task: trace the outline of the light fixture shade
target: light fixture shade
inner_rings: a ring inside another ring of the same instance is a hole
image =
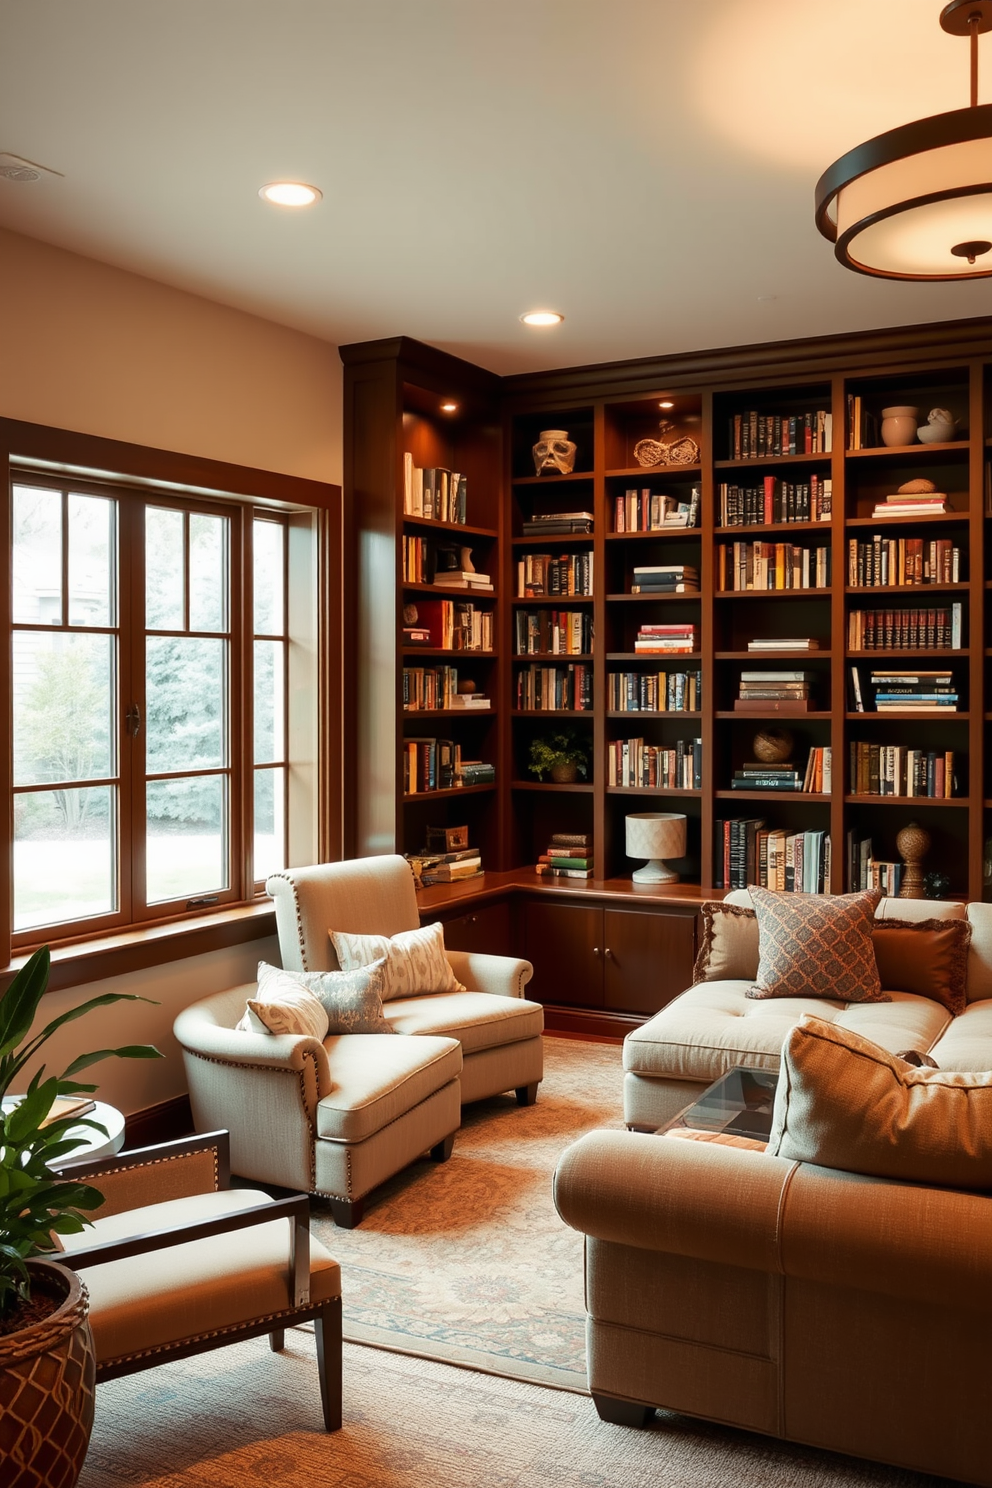
[[[651,859],[644,868],[635,871],[632,876],[634,882],[651,883],[677,882],[679,875],[669,868],[663,860],[667,858],[682,858],[686,850],[686,818],[684,814],[666,813],[638,813],[626,816],[626,852],[629,857]]]
[[[950,280],[992,276],[992,105],[980,105],[917,120],[869,140],[841,157],[825,172],[816,186],[816,223],[821,233],[835,243],[835,255],[844,266],[869,275],[906,280]]]

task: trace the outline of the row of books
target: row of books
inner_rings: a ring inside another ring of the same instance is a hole
[[[423,599],[418,596],[416,625],[404,627],[403,636],[405,644],[428,645],[435,649],[483,652],[492,652],[494,644],[494,618],[493,611],[480,609],[471,602],[435,599]],[[421,638],[426,634],[427,640]]]
[[[458,696],[458,673],[456,668],[442,665],[431,667],[404,667],[402,681],[403,709],[407,711],[446,709],[452,707],[452,700]]]
[[[495,783],[495,767],[487,762],[464,759],[461,745],[452,740],[433,737],[411,738],[404,739],[401,749],[403,768],[403,789],[406,796],[473,785]]]
[[[854,712],[873,711],[956,712],[960,698],[951,670],[871,670],[865,683],[860,668],[851,664],[851,686]]]
[[[492,591],[494,587],[489,574],[471,570],[446,568],[439,566],[440,557],[437,543],[419,536],[404,535],[402,549],[403,580],[408,583],[432,583],[454,587]]]
[[[622,495],[616,495],[614,502],[614,533],[624,533],[659,531],[674,527],[696,528],[699,524],[700,508],[700,487],[692,487],[689,500],[646,489],[629,489]]]
[[[847,859],[847,882],[851,892],[880,888],[887,896],[894,897],[898,896],[904,865],[900,862],[876,859],[873,855],[872,838],[858,838],[853,830],[848,832],[846,841]]]
[[[783,712],[805,713],[811,710],[811,686],[815,675],[807,671],[777,671],[755,670],[742,671],[739,684],[739,695],[734,704],[735,711],[760,713]]]
[[[810,749],[805,770],[800,770],[792,763],[771,764],[755,761],[746,763],[734,773],[731,790],[771,790],[804,793],[830,793],[832,789],[832,755],[830,746],[817,746]]]
[[[404,491],[403,514],[465,526],[467,519],[467,476],[443,467],[430,467],[422,468],[415,466],[412,453],[404,452]]]
[[[591,652],[593,647],[593,615],[588,611],[542,609],[536,611],[518,610],[514,618],[515,628],[515,648],[518,655],[556,654],[582,654]]]
[[[702,784],[702,739],[679,740],[675,745],[657,747],[647,744],[642,737],[609,741],[607,748],[607,784],[611,786],[674,789],[700,789]]]
[[[635,594],[663,596],[670,594],[699,591],[699,571],[694,565],[676,564],[672,565],[647,565],[633,566],[630,593]]]
[[[720,526],[733,526],[818,521],[829,521],[832,513],[832,478],[812,474],[807,481],[799,482],[784,481],[773,475],[766,476],[760,485],[746,487],[726,482],[720,484]]]
[[[850,540],[848,546],[848,585],[853,587],[910,586],[937,583],[955,583],[961,581],[961,549],[950,539],[901,538],[892,540],[876,533],[868,541]]]
[[[829,587],[831,579],[830,549],[826,545],[812,549],[792,544],[755,541],[720,545],[717,550],[717,583],[720,591],[767,591],[794,590]]]
[[[416,887],[428,887],[435,884],[451,883],[478,876],[483,872],[481,854],[477,848],[468,847],[443,853],[433,852],[426,849],[421,853],[405,855],[413,871]]]
[[[946,799],[957,794],[954,751],[928,751],[917,748],[855,741],[850,744],[850,789],[854,794],[896,797],[922,797]]]
[[[534,870],[541,876],[560,879],[587,880],[593,877],[593,842],[590,834],[574,833],[554,833],[546,850],[539,858]]]
[[[773,414],[750,410],[732,415],[729,421],[729,446],[732,460],[784,455],[829,453],[832,448],[832,415],[829,410],[819,409],[797,414]]]
[[[574,663],[567,666],[540,666],[533,664],[520,668],[517,672],[515,706],[520,711],[587,711],[592,709],[592,666],[584,663]]]
[[[594,513],[587,511],[576,511],[559,513],[536,513],[522,522],[522,532],[523,536],[560,535],[587,535],[593,533]]]
[[[947,493],[932,492],[918,493],[897,492],[889,494],[874,506],[872,514],[873,518],[940,515],[948,513],[952,510]]]
[[[960,602],[944,606],[850,611],[848,618],[848,646],[850,650],[961,649],[963,640],[963,608]]]
[[[524,598],[550,596],[593,596],[593,553],[589,551],[568,555],[527,554],[517,563],[517,597]]]
[[[608,709],[617,712],[696,712],[702,709],[702,675],[700,670],[686,672],[611,672],[608,676]]]
[[[856,450],[879,447],[881,443],[881,421],[878,415],[864,406],[861,396],[848,392],[846,401],[848,440],[848,450]]]
[[[634,643],[634,651],[639,654],[662,654],[673,655],[694,653],[696,649],[696,628],[694,624],[674,623],[670,624],[642,624],[639,628]]]
[[[734,818],[715,822],[714,887],[726,889],[746,888],[752,884],[782,892],[823,893],[829,887],[831,862],[830,836],[825,831],[813,830],[792,833],[781,829],[767,829],[763,818]]]

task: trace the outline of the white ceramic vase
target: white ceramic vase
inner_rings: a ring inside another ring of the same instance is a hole
[[[893,406],[882,410],[881,436],[883,444],[889,447],[910,445],[916,441],[917,426],[919,410],[917,407],[903,406]]]

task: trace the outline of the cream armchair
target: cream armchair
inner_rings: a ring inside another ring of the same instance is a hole
[[[533,1104],[543,1072],[543,1006],[523,999],[523,988],[534,973],[530,962],[512,957],[447,951],[447,959],[467,992],[436,994],[386,1002],[384,1013],[398,1033],[456,1038],[462,1049],[461,1094],[462,1105],[513,1089],[520,1105]],[[390,935],[419,927],[420,921],[412,871],[399,855],[384,855],[283,871],[270,877],[266,886],[275,903],[281,957],[284,968],[301,971],[335,970],[338,965],[328,931]]]

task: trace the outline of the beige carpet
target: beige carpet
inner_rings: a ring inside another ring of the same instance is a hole
[[[262,1338],[98,1386],[95,1432],[78,1488],[242,1488],[255,1483],[280,1488],[588,1488],[891,1488],[934,1488],[945,1481],[855,1461],[677,1417],[662,1417],[646,1432],[600,1423],[589,1398],[362,1346],[346,1345],[344,1365],[344,1430],[329,1437],[321,1431],[312,1335],[298,1328],[287,1333],[287,1351],[273,1356]]]
[[[342,1264],[345,1337],[582,1392],[586,1390],[585,1372],[582,1237],[562,1224],[553,1206],[551,1180],[560,1152],[583,1132],[601,1126],[622,1126],[621,1047],[556,1038],[545,1038],[545,1076],[536,1106],[520,1110],[511,1094],[468,1107],[448,1164],[417,1163],[382,1187],[359,1228],[344,1232],[315,1204],[313,1229]]]

